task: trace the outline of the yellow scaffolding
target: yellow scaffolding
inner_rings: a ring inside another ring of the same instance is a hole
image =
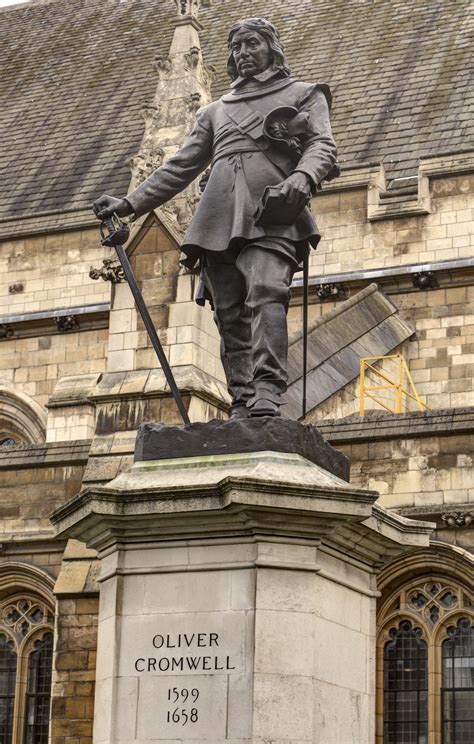
[[[419,396],[405,360],[401,355],[389,355],[387,356],[364,358],[360,360],[360,415],[364,417],[365,411],[365,398],[369,397],[389,412],[394,413],[403,413],[403,394],[416,402],[421,410],[432,410],[429,406],[422,401]],[[376,368],[372,363],[384,361],[389,359],[398,360],[398,379],[391,379],[386,372]],[[395,403],[393,408],[372,393],[383,390],[395,390]],[[376,385],[366,385],[366,374],[369,370],[377,376],[383,379],[386,384]],[[404,373],[405,373],[412,392],[404,387]]]

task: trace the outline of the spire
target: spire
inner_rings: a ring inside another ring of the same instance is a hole
[[[201,0],[175,0],[178,13],[174,25],[174,31],[169,53],[166,58],[156,57],[154,67],[158,77],[156,92],[153,100],[145,102],[142,109],[145,129],[139,153],[130,160],[132,172],[131,189],[137,186],[178,149],[192,128],[197,110],[211,101],[211,85],[213,78],[213,71],[204,65],[202,57],[199,33],[202,28],[197,18]],[[194,183],[180,195],[162,207],[162,211],[172,218],[183,230],[189,222],[199,195],[198,184]]]

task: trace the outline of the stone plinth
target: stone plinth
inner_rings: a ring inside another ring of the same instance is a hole
[[[372,744],[374,739],[375,633],[376,572],[382,564],[407,548],[427,546],[431,525],[391,515],[374,505],[378,494],[351,487],[348,483],[298,454],[265,451],[138,462],[105,487],[87,489],[52,516],[59,535],[78,538],[97,550],[101,561],[101,579],[94,744],[196,744],[205,742],[273,744]]]

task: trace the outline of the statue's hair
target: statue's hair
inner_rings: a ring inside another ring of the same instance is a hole
[[[239,31],[257,32],[266,39],[268,43],[273,56],[272,69],[280,71],[286,76],[290,76],[290,70],[278,32],[273,24],[265,19],[261,18],[250,18],[239,21],[232,26],[229,32],[228,39],[228,47],[230,51],[227,63],[227,71],[232,80],[235,80],[239,75],[233,56],[231,47],[233,36]]]

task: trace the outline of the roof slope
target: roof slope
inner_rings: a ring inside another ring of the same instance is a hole
[[[127,188],[130,176],[126,160],[139,149],[144,126],[139,114],[141,102],[152,97],[158,78],[152,67],[155,54],[166,56],[171,41],[175,4],[173,0],[41,0],[27,4],[1,8],[0,109],[1,150],[0,155],[0,220],[34,214],[87,208],[95,197],[104,191],[121,195]],[[469,149],[473,145],[468,128],[472,119],[473,87],[468,78],[469,37],[469,0],[298,0],[215,0],[203,3],[200,19],[204,26],[202,41],[206,63],[215,65],[219,73],[214,92],[216,97],[225,90],[226,29],[236,18],[260,14],[272,19],[280,30],[295,77],[330,82],[335,96],[333,123],[343,165],[383,160],[392,174],[402,175],[414,171],[418,157]]]

